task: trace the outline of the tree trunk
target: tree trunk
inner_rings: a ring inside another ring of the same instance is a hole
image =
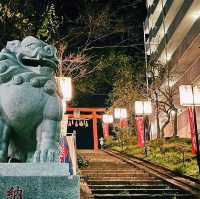
[[[177,109],[174,110],[175,112],[173,124],[173,137],[174,137],[178,136],[177,123]]]
[[[159,107],[158,100],[158,96],[157,92],[155,92],[156,102],[156,117],[157,131],[157,139],[160,139],[160,128],[159,115]]]
[[[150,125],[152,124],[150,124],[148,116],[146,116],[144,121],[145,131],[145,140],[149,141],[151,138],[150,132],[151,130],[151,126]]]
[[[161,130],[161,138],[164,138],[164,131],[165,127],[169,124],[170,120],[170,116],[168,114],[167,118],[168,117],[164,124],[162,125]]]

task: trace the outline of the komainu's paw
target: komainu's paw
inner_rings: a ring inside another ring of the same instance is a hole
[[[45,150],[40,150],[36,151],[33,157],[33,162],[43,163],[46,162],[58,162],[58,151],[55,149],[43,149]]]

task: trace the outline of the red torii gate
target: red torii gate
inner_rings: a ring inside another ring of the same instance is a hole
[[[74,118],[74,117],[73,113],[68,113],[71,112],[76,111],[80,111],[80,115],[79,119],[92,119],[93,121],[93,136],[94,150],[98,150],[98,141],[97,124],[97,119],[102,119],[102,115],[98,114],[99,113],[104,113],[106,109],[107,108],[79,108],[67,107],[66,109],[68,117],[68,119],[76,119],[78,118]],[[84,114],[81,114],[81,112],[84,113]],[[87,113],[89,113],[90,114],[85,114]]]

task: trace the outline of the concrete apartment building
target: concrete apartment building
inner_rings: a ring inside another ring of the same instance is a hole
[[[179,87],[179,85],[187,84],[200,85],[200,0],[146,0],[147,10],[147,17],[144,23],[144,27],[146,54],[148,57],[153,55],[156,51],[157,60],[162,63],[167,64],[170,69],[170,72],[174,74],[173,81],[170,82],[171,86]],[[190,137],[190,129],[188,119],[188,113],[186,108],[180,106],[179,101],[179,93],[177,92],[175,103],[178,108],[178,137]],[[172,120],[165,129],[165,137],[169,137],[173,135]],[[156,137],[157,131],[155,118],[152,118],[151,124],[153,137]],[[198,127],[200,130],[200,112],[197,108]]]

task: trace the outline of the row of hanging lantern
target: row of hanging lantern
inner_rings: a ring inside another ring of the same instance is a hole
[[[89,126],[88,121],[88,119],[81,120],[79,119],[68,119],[68,121],[67,126],[72,127],[70,126],[81,127],[88,127]]]
[[[148,100],[144,101],[136,101],[134,105],[135,105],[134,110],[135,108],[135,115],[137,116],[136,120],[138,124],[137,127],[138,131],[142,138],[137,140],[141,141],[141,143],[139,143],[139,146],[145,147],[145,141],[144,130],[144,126],[143,117],[140,116],[149,115],[153,112],[152,111],[151,101]],[[125,108],[115,108],[114,111],[114,118],[119,121],[119,127],[122,128],[127,128],[128,126],[128,116],[127,109]],[[103,132],[104,140],[108,135],[109,137],[109,124],[113,122],[113,116],[111,115],[105,114],[102,119],[103,121]]]
[[[152,113],[152,110],[151,101],[136,101],[135,104],[135,113],[136,115],[140,115],[147,114],[148,115]],[[117,119],[127,119],[128,117],[127,109],[125,108],[115,108],[114,111],[114,118]],[[113,115],[105,114],[104,114],[102,119],[104,123],[113,123]]]
[[[109,126],[112,122],[113,123],[115,117],[118,121],[119,118],[119,126],[122,128],[127,126],[128,122],[127,124],[127,118],[128,114],[127,113],[127,109],[125,108],[115,108],[114,110],[114,118],[113,116],[113,115],[109,114],[104,114],[102,118],[103,124],[102,122],[103,128],[103,136],[105,140],[109,135]]]
[[[115,108],[114,111],[114,117],[113,119],[113,115],[108,114],[104,114],[102,118],[104,124],[105,123],[113,123],[114,118],[117,119],[126,119],[128,117],[127,110],[126,108]]]

